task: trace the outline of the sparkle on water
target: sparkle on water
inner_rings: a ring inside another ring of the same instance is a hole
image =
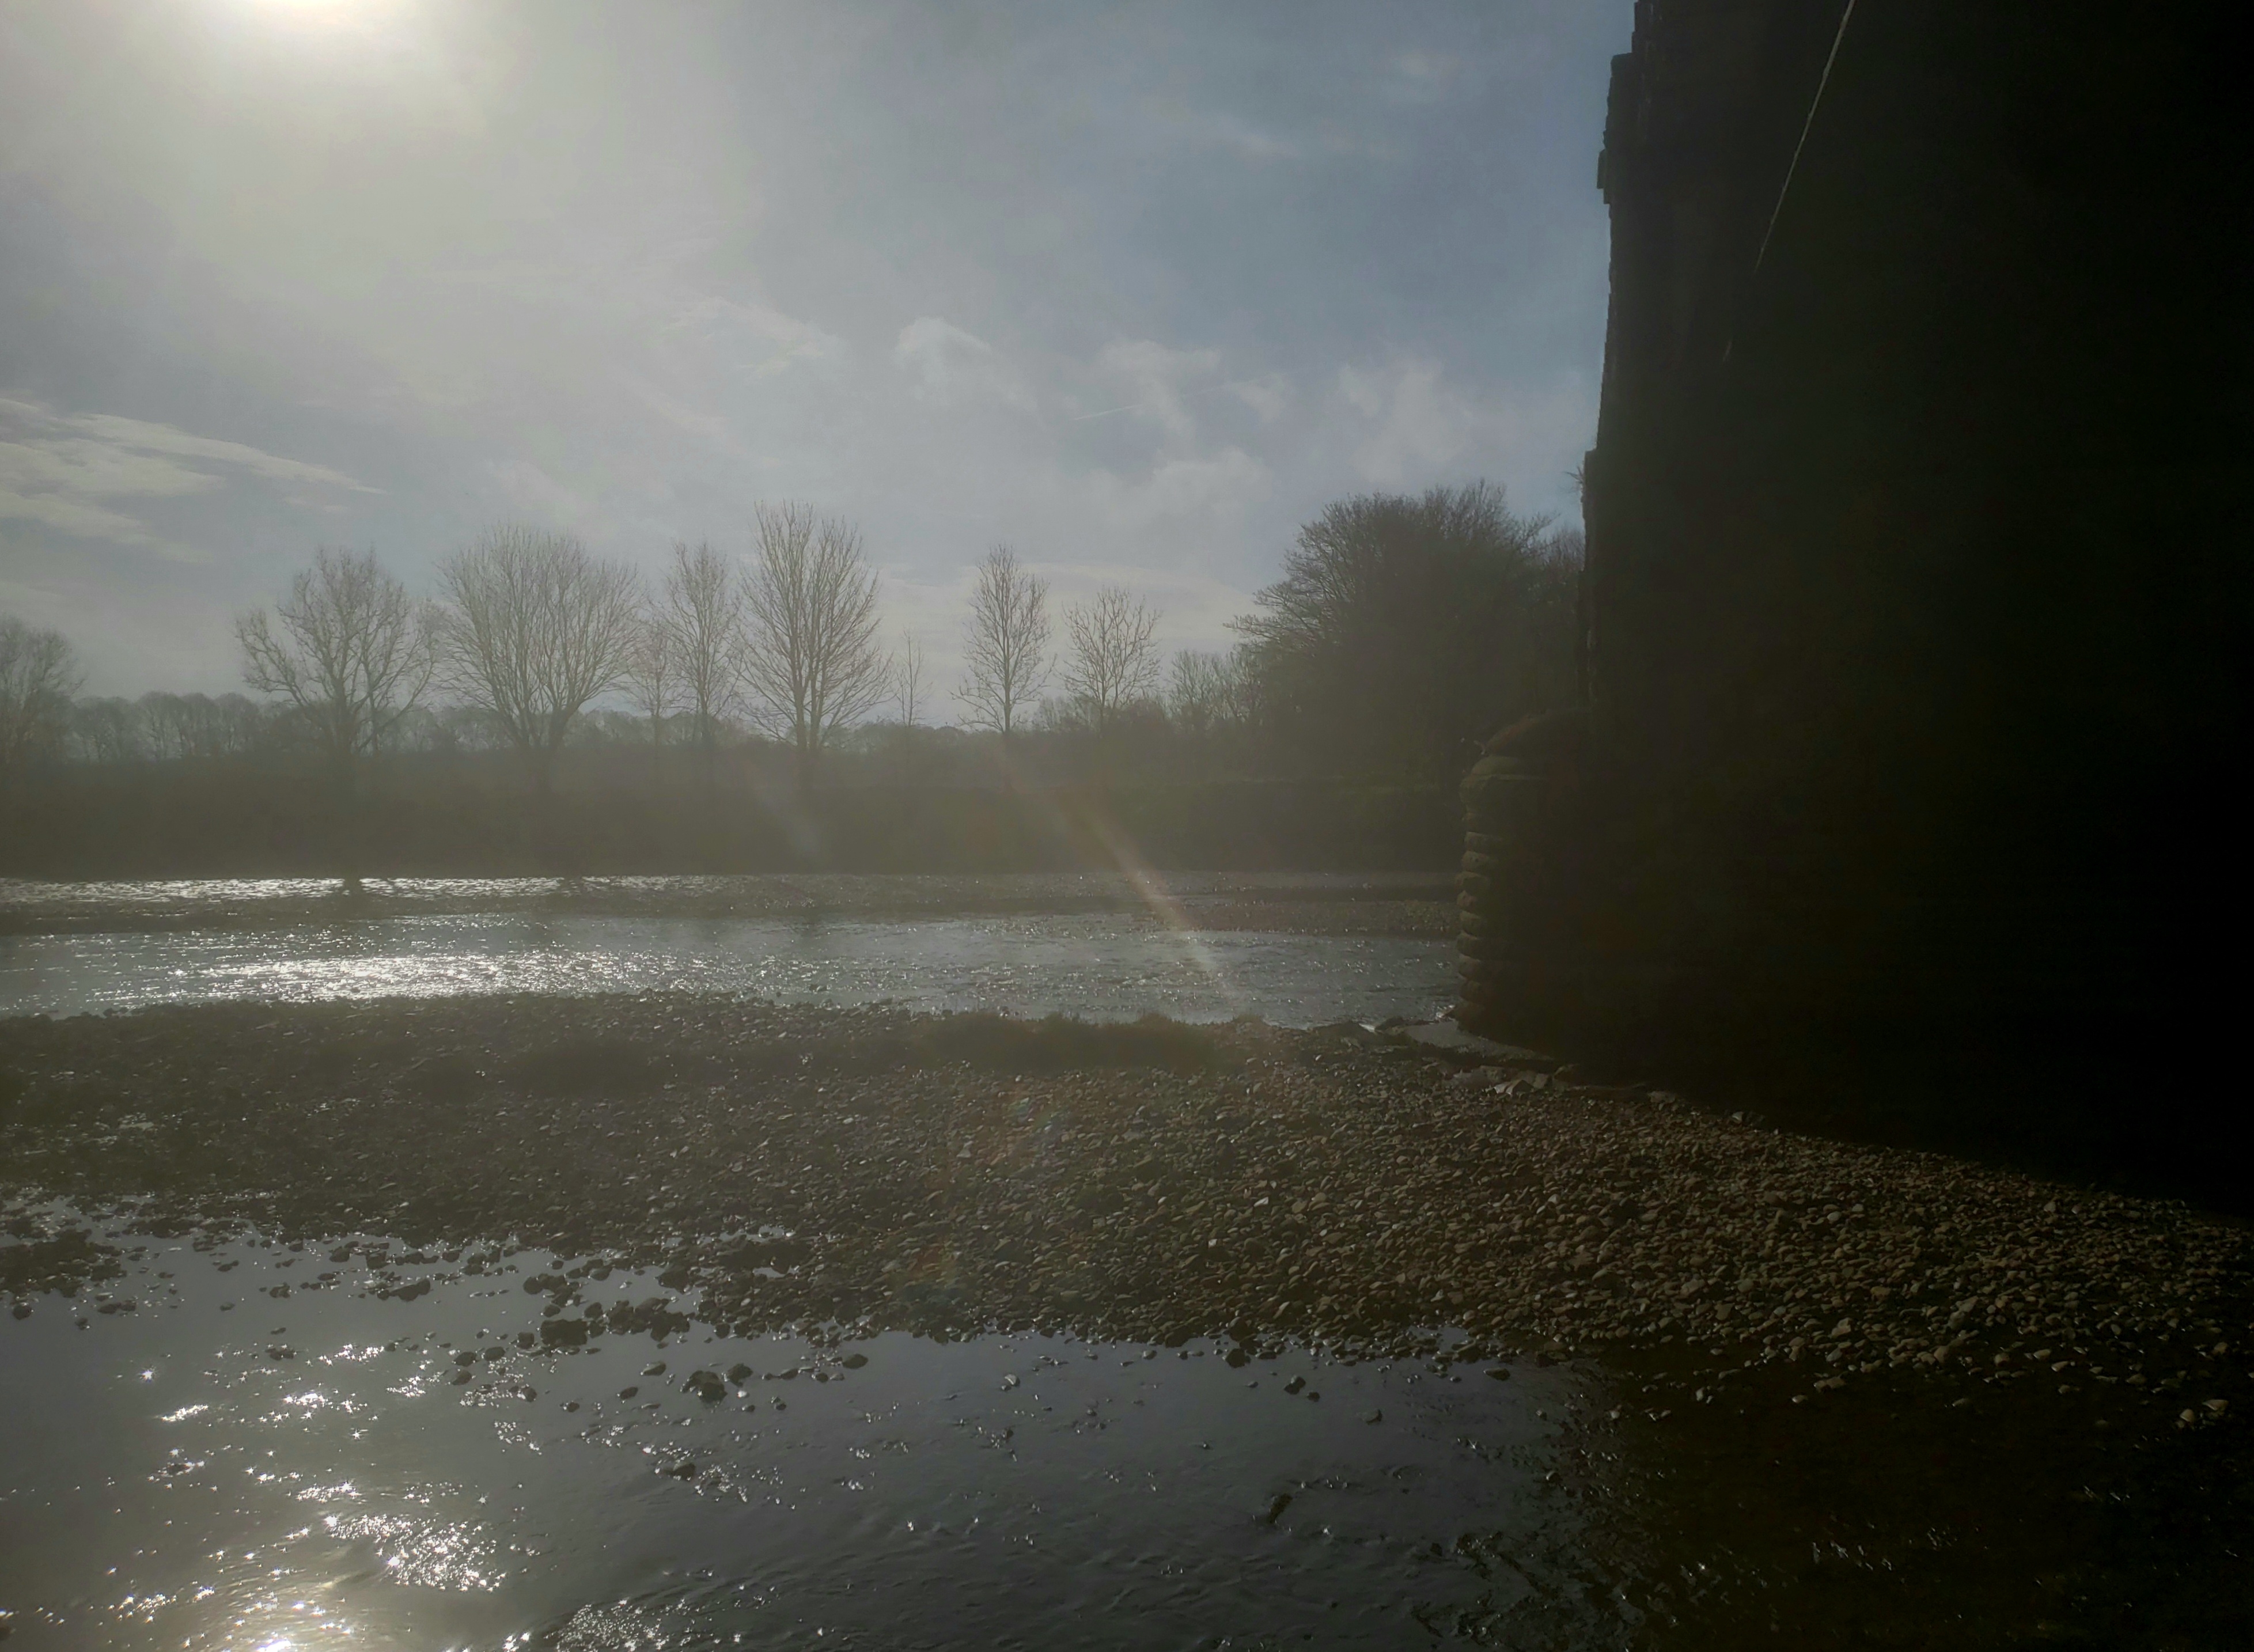
[[[0,1014],[67,1013],[234,998],[284,1002],[492,993],[584,994],[687,990],[837,1005],[886,1000],[931,1011],[989,1009],[1118,1019],[1153,1012],[1200,1021],[1252,1013],[1281,1024],[1437,1015],[1451,999],[1452,954],[1446,939],[1379,934],[1311,934],[1255,929],[1197,930],[1193,912],[1169,900],[1110,910],[895,916],[705,917],[528,908],[525,881],[388,886],[381,915],[357,915],[346,906],[318,921],[252,921],[261,910],[295,912],[336,886],[276,879],[255,884],[10,886],[0,907],[19,918],[18,932],[0,934]],[[747,880],[613,880],[602,892],[613,902],[694,900],[701,892]],[[1070,879],[1012,888],[1010,880],[949,880],[1031,899],[1068,896]],[[87,929],[85,921],[106,910],[165,920],[159,927]],[[483,898],[497,911],[416,910]],[[78,923],[65,933],[41,930],[66,915]]]
[[[1516,1531],[1532,1556],[1554,1548],[1578,1516],[1540,1478],[1563,1417],[1588,1380],[1530,1369],[1513,1385],[1463,1381],[1427,1362],[1351,1365],[1303,1350],[1233,1368],[1204,1340],[1175,1350],[1017,1335],[939,1343],[895,1334],[836,1347],[792,1340],[612,1337],[566,1354],[520,1349],[542,1312],[516,1271],[546,1271],[545,1254],[399,1266],[441,1283],[412,1302],[375,1298],[364,1251],[342,1263],[255,1240],[200,1252],[184,1239],[126,1238],[144,1249],[111,1292],[138,1306],[108,1315],[49,1296],[26,1321],[0,1320],[0,1415],[46,1419],[0,1467],[0,1590],[21,1645],[322,1649],[366,1646],[625,1648],[873,1644],[1083,1643],[1095,1614],[1107,1645],[1165,1647],[1267,1634],[1336,1644],[1393,1645],[1476,1580],[1433,1558],[1468,1527]],[[640,1298],[662,1288],[623,1270],[588,1292]],[[738,1372],[715,1400],[690,1386],[697,1371]]]

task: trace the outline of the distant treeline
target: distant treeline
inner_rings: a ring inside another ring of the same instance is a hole
[[[1003,546],[980,564],[963,626],[963,678],[943,691],[928,681],[919,645],[878,649],[879,581],[851,524],[797,506],[761,507],[746,552],[681,544],[655,587],[626,564],[598,559],[570,536],[504,525],[444,561],[437,595],[415,594],[367,553],[320,549],[277,603],[237,620],[244,682],[255,692],[86,698],[75,648],[61,634],[0,614],[0,872],[54,876],[735,871],[790,867],[988,869],[1158,864],[1181,867],[1443,867],[1454,856],[1452,787],[1487,732],[1518,715],[1578,699],[1578,536],[1506,509],[1501,491],[1484,486],[1339,500],[1306,526],[1229,652],[1158,654],[1159,612],[1117,585],[1050,619],[1046,584]]]
[[[242,759],[70,767],[0,801],[0,876],[68,878],[284,876],[471,876],[704,873],[789,871],[958,872],[1134,868],[1446,871],[1460,851],[1460,816],[1452,788],[1319,780],[1138,780],[968,785],[882,777],[872,758],[869,783],[803,789],[792,784],[787,757],[725,753],[710,774],[683,764],[653,779],[647,751],[586,746],[565,752],[549,795],[536,803],[502,758],[400,757],[347,802],[318,768],[276,766]]]

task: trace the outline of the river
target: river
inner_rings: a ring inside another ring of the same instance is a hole
[[[1198,1022],[1252,1015],[1288,1026],[1335,1019],[1432,1018],[1447,1006],[1453,981],[1452,942],[1435,928],[1430,880],[1202,877],[1165,881],[1052,877],[623,879],[558,886],[554,880],[430,880],[373,885],[346,899],[334,885],[299,881],[0,886],[0,1014],[63,1014],[229,998],[284,1001],[489,993],[599,993],[683,989],[831,1005],[885,1000],[933,1012],[978,1009],[1122,1020],[1152,1012]]]
[[[34,1188],[1,1185],[0,1638],[26,1648],[914,1648],[1652,1647],[2232,1644],[2247,1598],[2240,1417],[2149,1404],[2150,1432],[2108,1436],[2066,1382],[1968,1385],[1888,1368],[1832,1393],[1796,1364],[1733,1372],[1724,1392],[1687,1345],[1553,1361],[1542,1349],[1454,1359],[1458,1333],[1425,1326],[1419,1356],[1354,1360],[1332,1348],[1191,1339],[1167,1347],[1026,1334],[716,1335],[689,1294],[604,1256],[549,1255],[494,1233],[445,1241],[150,1224],[133,1201],[75,1209]],[[696,990],[784,1001],[1318,1025],[1432,1018],[1448,1001],[1451,909],[1431,879],[1169,878],[547,880],[0,886],[0,1016],[67,1015],[200,1002]],[[43,1280],[34,1253],[113,1245],[118,1267]],[[542,1326],[599,1302],[607,1328],[555,1340]],[[151,1126],[156,1068],[117,1127]],[[1490,1241],[1502,1216],[1465,1210],[1464,1245]],[[0,1061],[0,1141],[18,1083]]]

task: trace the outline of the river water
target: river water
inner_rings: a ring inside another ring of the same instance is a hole
[[[1153,1012],[1199,1022],[1251,1014],[1284,1025],[1437,1016],[1451,1000],[1453,952],[1445,935],[1366,932],[1410,922],[1398,880],[1190,878],[1130,886],[1115,878],[632,879],[558,888],[553,880],[429,881],[374,887],[353,900],[307,882],[1,886],[0,1014],[67,1014],[174,1002],[692,990],[836,1005],[886,1000],[934,1012],[981,1009],[1118,1020]],[[1341,911],[1362,931],[1340,932]]]
[[[565,1648],[1401,1645],[1495,1588],[1451,1550],[1466,1530],[1508,1533],[1540,1573],[1575,1522],[1572,1502],[1543,1480],[1587,1379],[1529,1367],[1507,1383],[1430,1362],[1348,1366],[1302,1349],[1232,1368],[1210,1342],[1171,1350],[1026,1336],[939,1343],[894,1334],[832,1348],[782,1339],[609,1337],[564,1353],[518,1348],[542,1313],[521,1277],[571,1259],[480,1250],[385,1263],[380,1298],[365,1243],[342,1257],[248,1240],[200,1250],[183,1240],[123,1235],[142,1254],[99,1298],[43,1299],[25,1320],[0,1320],[0,1410],[10,1444],[0,1474],[0,1600],[24,1648]],[[1549,1600],[1561,1578],[1508,1578],[1503,1596],[1562,1628],[1590,1614]],[[587,1288],[634,1301],[673,1292],[621,1270]],[[683,1387],[701,1369],[724,1379],[713,1398]]]
[[[422,1252],[365,1234],[298,1245],[136,1231],[133,1216],[18,1207],[0,1252],[75,1221],[127,1250],[122,1275],[74,1292],[22,1291],[0,1322],[0,1634],[9,1648],[770,1648],[1395,1647],[1433,1642],[1528,1648],[2233,1644],[2249,1522],[2230,1458],[2138,1439],[2108,1447],[2068,1401],[1951,1400],[1928,1382],[1878,1377],[1812,1404],[1744,1376],[1722,1404],[1665,1349],[1606,1362],[1346,1362],[1322,1349],[1120,1345],[1031,1336],[719,1339],[692,1323],[542,1350],[536,1275],[573,1270],[589,1298],[695,1304],[603,1260],[522,1252],[492,1234]],[[61,1014],[199,1000],[690,988],[788,1000],[1308,1023],[1433,1015],[1449,996],[1446,907],[1426,880],[735,879],[334,886],[286,884],[0,886],[0,1014]]]

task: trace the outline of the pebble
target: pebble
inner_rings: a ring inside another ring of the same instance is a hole
[[[1662,1092],[1602,1088],[1498,1060],[1505,1096],[1422,1046],[1359,1028],[1102,1026],[777,1006],[652,994],[595,1001],[525,998],[352,1004],[183,1006],[128,1015],[0,1021],[0,1060],[23,1088],[0,1141],[0,1214],[10,1226],[0,1283],[20,1316],[39,1292],[116,1276],[115,1250],[81,1228],[48,1230],[47,1202],[142,1198],[139,1218],[226,1233],[244,1223],[305,1241],[368,1231],[431,1250],[513,1233],[528,1250],[653,1269],[717,1331],[1055,1330],[1174,1348],[1194,1334],[1228,1338],[1231,1357],[1295,1340],[1350,1354],[1432,1354],[1435,1325],[1460,1328],[1469,1361],[1517,1348],[1550,1359],[1670,1344],[1729,1365],[1814,1365],[1808,1382],[1842,1385],[1873,1369],[2006,1390],[2036,1371],[2087,1384],[2187,1369],[2186,1382],[2241,1377],[2217,1362],[2254,1327],[2247,1232],[2178,1205],[2071,1187],[1942,1156],[1830,1141],[1715,1117]],[[584,1282],[539,1272],[556,1340],[690,1329],[670,1297],[570,1312]]]

